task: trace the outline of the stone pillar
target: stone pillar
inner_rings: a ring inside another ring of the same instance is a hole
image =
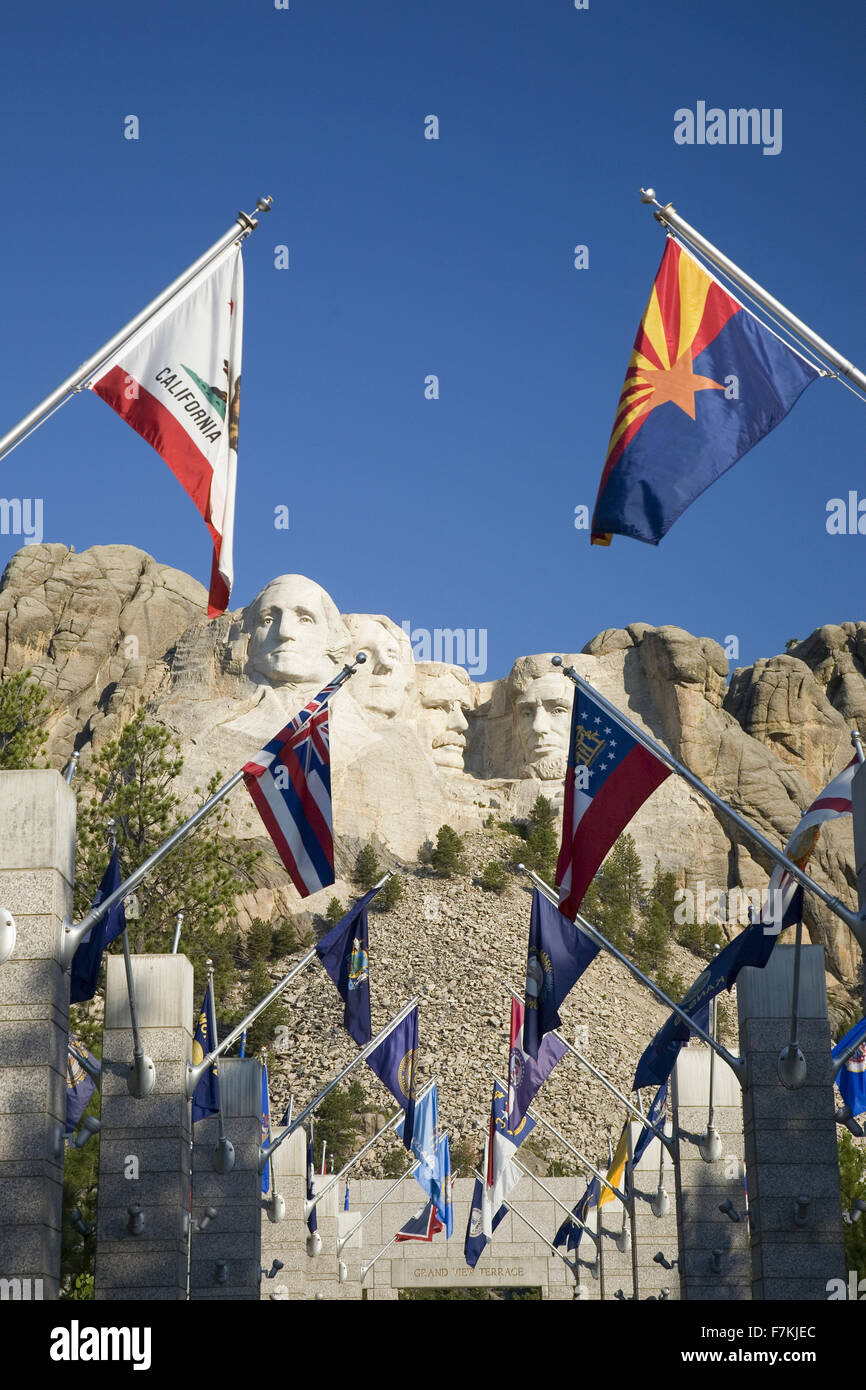
[[[728,1066],[716,1055],[713,1072],[714,1126],[721,1142],[719,1156],[710,1162],[702,1157],[700,1143],[708,1128],[710,1065],[710,1048],[694,1045],[681,1049],[672,1080],[674,1138],[677,1146],[676,1189],[681,1297],[688,1301],[748,1300],[750,1296],[749,1240],[745,1209],[742,1100],[739,1082]],[[729,1200],[740,1221],[736,1221],[718,1208]]]
[[[219,1173],[213,1169],[213,1157],[217,1148],[219,1128],[217,1115],[196,1122],[194,1129],[192,1197],[192,1228],[190,1254],[190,1300],[259,1300],[261,1277],[261,1237],[262,1191],[258,1164],[262,1133],[262,1065],[256,1058],[225,1058],[220,1061],[220,1095],[226,1134],[234,1147],[235,1163],[230,1173]],[[218,1213],[203,1230],[196,1227],[211,1206]],[[226,1282],[217,1282],[217,1262],[225,1261]]]
[[[679,1252],[676,1207],[676,1184],[673,1155],[656,1139],[652,1139],[634,1172],[636,1237],[639,1299],[661,1298],[664,1288],[668,1291],[664,1298],[675,1301],[680,1298]],[[635,1121],[632,1125],[632,1146],[636,1147],[643,1127]],[[673,1268],[668,1269],[654,1258],[660,1253]],[[660,1160],[662,1197],[659,1196]]]
[[[755,1299],[825,1300],[828,1281],[845,1275],[830,1033],[828,1021],[823,947],[803,946],[801,960],[798,1041],[807,1065],[805,1084],[795,1090],[783,1087],[778,1074],[779,1052],[789,1042],[794,948],[777,945],[764,969],[745,968],[739,976],[737,986],[741,1053],[748,1062],[747,1086],[743,1094],[747,1174],[752,1247],[752,1295]],[[799,1197],[808,1199],[805,1208],[795,1209]]]
[[[20,1281],[11,1296],[57,1298],[59,1294],[69,981],[58,960],[63,918],[71,922],[75,855],[76,799],[58,771],[41,770],[0,772],[0,804],[3,830],[0,839],[0,904],[12,913],[18,931],[13,955],[0,966],[0,1278]]]
[[[142,1046],[155,1065],[157,1082],[151,1095],[138,1100],[128,1093],[127,1076],[134,1050],[123,956],[107,956],[101,1118],[95,1297],[100,1300],[185,1300],[187,1289],[187,1245],[186,1218],[189,1206],[190,1164],[190,1106],[185,1093],[185,1066],[192,1054],[193,968],[186,956],[165,954],[132,956]],[[135,1203],[140,1206],[144,1225],[140,1235],[131,1234],[128,1208]]]

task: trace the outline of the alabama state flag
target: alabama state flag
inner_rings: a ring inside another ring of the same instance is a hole
[[[785,417],[807,385],[822,373],[741,305],[674,239],[669,237],[649,302],[639,327],[618,406],[592,520],[592,544],[609,544],[614,533],[657,545],[685,509]]]
[[[234,242],[152,317],[87,384],[116,411],[160,454],[198,509],[213,539],[214,553],[209,593],[208,617],[226,610],[233,579],[232,560],[241,372],[243,273],[240,245]]]

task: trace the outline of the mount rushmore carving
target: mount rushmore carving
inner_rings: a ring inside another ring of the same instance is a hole
[[[48,542],[23,548],[9,561],[0,586],[0,660],[4,676],[31,667],[48,694],[51,712],[47,750],[52,765],[61,767],[74,747],[87,759],[144,700],[149,716],[176,732],[184,753],[183,785],[190,797],[216,769],[227,775],[241,765],[360,649],[369,659],[333,700],[331,721],[334,813],[339,868],[345,873],[359,845],[374,839],[395,856],[414,860],[419,847],[445,822],[460,830],[526,815],[539,792],[561,805],[573,687],[544,654],[519,656],[504,679],[475,681],[459,666],[415,660],[407,633],[386,615],[342,613],[324,587],[303,575],[281,575],[270,581],[246,607],[208,621],[203,586],[131,546],[97,546],[79,555]],[[639,623],[593,636],[579,653],[561,651],[575,668],[776,843],[782,844],[816,791],[850,759],[850,725],[866,714],[866,623],[826,626],[787,653],[731,673],[719,643],[677,629]],[[671,776],[645,805],[630,826],[649,878],[657,860],[685,886],[763,888],[769,868],[679,779]],[[850,819],[829,826],[811,866],[817,877],[851,904],[855,899]],[[827,949],[828,967],[846,982],[856,977],[858,954],[845,927],[807,894],[807,928]],[[262,915],[298,903],[273,860],[248,909]],[[249,799],[236,792],[230,800],[232,832],[262,841],[262,827]]]

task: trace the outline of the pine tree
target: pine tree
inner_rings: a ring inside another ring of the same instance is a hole
[[[122,877],[128,876],[186,819],[188,811],[181,812],[177,781],[184,764],[178,742],[165,727],[148,723],[140,710],[115,738],[105,744],[82,779],[78,816],[76,914],[87,911],[105,870],[108,857],[106,833],[108,819],[114,820]],[[196,967],[195,996],[199,997],[205,985],[204,962],[209,955],[214,961],[217,998],[225,991],[233,971],[238,939],[237,929],[226,922],[237,895],[250,885],[252,867],[259,854],[242,841],[219,833],[228,817],[220,806],[145,878],[136,890],[140,916],[128,922],[132,951],[165,951],[171,943],[177,911],[184,911],[182,947]],[[224,780],[216,773],[204,792],[196,791],[196,805],[205,800]]]
[[[366,891],[372,888],[381,876],[381,871],[379,861],[375,851],[371,845],[365,845],[356,857],[353,876],[356,882]]]
[[[431,866],[439,876],[448,877],[465,871],[465,864],[462,857],[464,845],[462,838],[449,825],[443,825],[437,833],[437,842],[431,854]]]
[[[13,770],[30,769],[36,767],[36,759],[47,740],[47,732],[44,726],[49,712],[44,691],[32,680],[32,671],[28,670],[8,676],[0,686],[0,770]]]
[[[853,1212],[856,1199],[866,1199],[866,1152],[854,1142],[847,1130],[841,1130],[839,1144],[839,1166],[842,1207],[843,1213]],[[846,1256],[846,1269],[857,1270],[858,1280],[866,1277],[866,1212],[856,1222],[844,1223],[844,1237]]]
[[[376,911],[388,912],[398,905],[403,897],[403,883],[399,874],[393,873],[376,895],[371,904]]]
[[[330,926],[336,925],[342,918],[345,914],[345,910],[338,897],[334,896],[329,901],[324,916],[325,922]]]
[[[530,814],[527,837],[523,851],[523,862],[543,879],[552,884],[555,877],[559,847],[557,837],[557,821],[551,802],[540,794],[534,803]]]

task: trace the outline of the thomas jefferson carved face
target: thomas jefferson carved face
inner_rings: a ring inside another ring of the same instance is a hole
[[[469,676],[460,669],[446,666],[436,671],[432,663],[419,665],[419,687],[420,711],[416,718],[419,733],[435,764],[446,771],[464,771],[465,733],[468,727],[466,712],[473,707],[473,688]]]
[[[406,706],[410,690],[414,683],[414,663],[410,643],[404,632],[388,618],[370,615],[345,615],[344,621],[351,636],[353,653],[362,650],[368,655],[367,663],[359,668],[353,680],[353,692],[358,703],[375,716],[390,720],[396,717]]]
[[[245,611],[243,627],[248,636],[245,673],[259,684],[284,685],[323,684],[334,675],[347,646],[347,634],[335,604],[319,585],[304,576],[284,574],[270,582]]]
[[[563,780],[566,772],[572,701],[570,690],[564,678],[551,672],[529,680],[514,698],[514,730],[523,765],[520,775],[537,777],[542,780]]]

